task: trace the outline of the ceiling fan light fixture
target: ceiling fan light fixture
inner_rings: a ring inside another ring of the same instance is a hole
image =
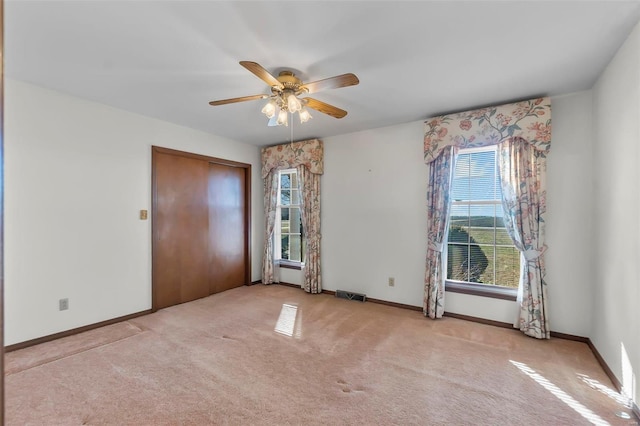
[[[265,104],[261,111],[261,112],[267,116],[267,118],[271,118],[275,115],[276,111],[276,105],[274,101],[275,100],[271,100],[266,104]]]
[[[276,120],[277,125],[283,125],[288,126],[288,113],[286,109],[281,109],[278,114],[277,122]]]
[[[277,115],[275,115],[269,119],[267,125],[267,126],[271,127],[276,126],[278,126],[277,119]]]
[[[307,109],[303,107],[299,112],[299,116],[301,124],[302,123],[304,123],[310,120],[312,117],[308,110]]]
[[[287,96],[287,100],[288,110],[292,113],[294,113],[300,111],[302,107],[300,100],[295,96],[296,95],[292,93]]]

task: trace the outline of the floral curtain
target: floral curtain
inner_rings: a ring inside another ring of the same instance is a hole
[[[312,140],[283,144],[262,149],[262,171],[261,175],[263,179],[273,170],[280,170],[290,168],[295,168],[300,165],[304,165],[314,174],[323,175],[323,142],[317,139]]]
[[[537,150],[545,153],[549,153],[551,138],[551,107],[549,98],[545,97],[521,102],[436,117],[425,122],[424,153],[425,163],[429,163],[437,157],[442,149],[448,146],[455,146],[459,148],[469,148],[496,145],[512,138],[523,138]]]
[[[303,237],[306,246],[303,271],[304,275],[303,287],[306,292],[313,293],[322,293],[320,263],[320,241],[321,237],[320,228],[320,174],[315,174],[310,172],[306,165],[301,165],[297,167],[298,176],[301,178],[302,192],[301,220],[304,233]]]
[[[550,337],[547,310],[547,288],[545,278],[545,271],[544,253],[547,247],[544,243],[545,234],[544,230],[545,226],[544,215],[546,211],[546,157],[521,138],[513,138],[502,143],[500,147],[499,163],[505,216],[505,226],[516,247],[521,253],[522,272],[521,273],[518,300],[520,304],[519,318],[514,325],[527,335],[541,339]]]
[[[429,184],[427,192],[427,230],[428,244],[426,260],[425,285],[423,312],[431,318],[441,318],[444,312],[444,282],[446,278],[446,267],[443,254],[445,248],[448,219],[451,202],[450,197],[450,188],[453,174],[455,158],[455,147],[450,146],[449,149],[443,149],[435,160],[429,163]]]
[[[264,193],[265,220],[264,245],[262,267],[262,284],[269,284],[280,281],[275,275],[274,254],[273,240],[271,236],[274,230],[277,202],[278,176],[277,170],[273,170],[263,179]]]
[[[503,203],[511,237],[524,258],[520,281],[519,296],[520,312],[517,326],[528,335],[540,338],[549,338],[544,260],[544,232],[546,156],[550,150],[551,140],[551,105],[548,96],[526,101],[436,117],[425,121],[424,160],[433,169],[441,155],[451,149],[468,148],[502,144],[500,159],[503,190]],[[439,293],[433,289],[440,279],[442,265],[433,263],[434,250],[441,249],[436,238],[430,236],[425,279],[425,314],[436,319],[443,299],[435,299]],[[439,214],[444,217],[448,212],[448,205],[442,201],[439,213],[428,212],[429,221],[428,228],[430,234],[433,226],[431,216]],[[443,168],[438,176],[431,171],[428,196],[431,197],[432,180],[442,179]],[[449,161],[449,167],[453,167],[454,161]]]
[[[321,293],[320,248],[320,177],[323,173],[323,142],[317,139],[279,145],[262,149],[262,177],[265,181],[265,232],[263,264],[263,283],[268,284],[274,282],[273,265],[274,254],[272,237],[277,203],[277,178],[279,170],[291,168],[296,168],[301,179],[303,204],[301,210],[306,248],[303,289],[311,293]],[[268,188],[267,180],[273,185]],[[272,216],[273,222],[269,223]]]

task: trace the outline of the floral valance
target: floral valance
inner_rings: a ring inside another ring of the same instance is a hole
[[[448,146],[455,146],[461,148],[468,148],[495,145],[511,138],[522,138],[532,144],[538,150],[548,154],[551,138],[551,107],[550,98],[544,97],[525,101],[441,116],[429,119],[425,123],[424,150],[424,157],[425,163],[429,163],[438,157],[442,149]]]
[[[323,174],[323,144],[321,140],[314,139],[312,140],[290,143],[264,148],[262,150],[262,178],[267,177],[270,171],[275,168],[280,169],[293,168],[303,164],[312,174]]]

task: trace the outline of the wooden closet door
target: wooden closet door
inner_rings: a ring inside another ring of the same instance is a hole
[[[208,186],[209,208],[209,239],[210,243],[209,258],[209,292],[212,294],[247,284],[248,238],[245,224],[247,211],[246,201],[246,171],[242,168],[222,164],[210,163],[209,168]]]
[[[203,160],[154,151],[155,170],[154,251],[153,259],[154,265],[154,310],[193,300],[209,295],[209,264],[208,260],[209,246],[208,226],[209,222],[208,185],[209,163]]]

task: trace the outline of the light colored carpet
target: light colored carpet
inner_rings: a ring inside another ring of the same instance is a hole
[[[524,425],[637,424],[614,416],[616,411],[626,411],[586,344],[564,340],[538,341],[518,332],[450,318],[431,321],[418,312],[374,304],[337,299],[328,295],[309,295],[296,288],[258,285],[238,288],[200,300],[172,307],[123,323],[133,331],[122,338],[104,339],[96,345],[91,331],[77,337],[87,342],[75,344],[66,354],[59,340],[11,353],[6,378],[6,422],[10,425],[105,425],[309,424]]]
[[[128,322],[120,322],[78,334],[62,338],[43,344],[34,346],[18,351],[10,352],[5,355],[5,375],[9,375],[76,354],[130,337],[143,331],[140,327]]]

